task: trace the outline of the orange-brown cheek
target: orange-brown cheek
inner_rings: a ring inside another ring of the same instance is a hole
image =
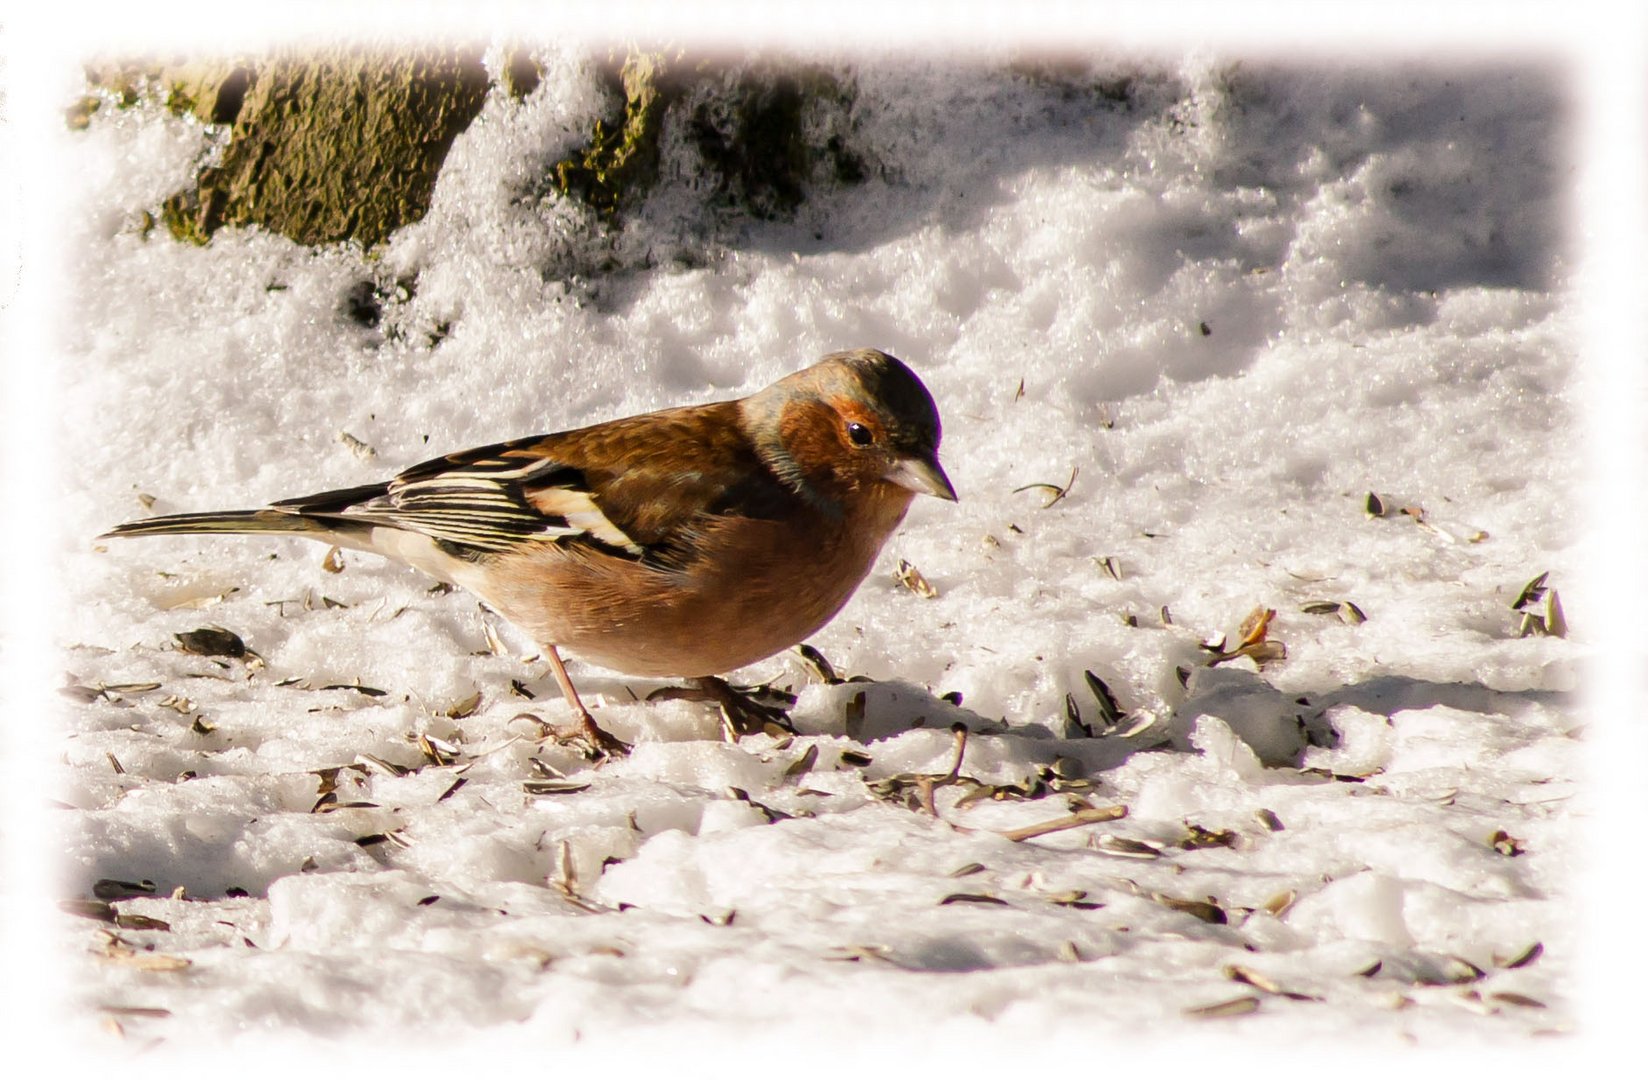
[[[809,483],[827,486],[853,485],[853,454],[843,442],[838,429],[839,419],[834,411],[817,402],[802,401],[789,405],[780,419],[780,431],[786,449]]]

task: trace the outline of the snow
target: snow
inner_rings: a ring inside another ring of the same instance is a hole
[[[56,897],[90,898],[98,881],[153,882],[153,892],[115,905],[170,929],[125,929],[66,914],[52,925],[76,1043],[165,1053],[424,1038],[584,1053],[662,1045],[982,1047],[1123,1045],[1233,1036],[1261,1046],[1528,1049],[1573,1041],[1579,1014],[1586,721],[1577,692],[1598,641],[1590,610],[1568,602],[1569,639],[1519,635],[1518,592],[1540,572],[1566,599],[1587,570],[1572,181],[1575,96],[1559,65],[1504,59],[1462,65],[1114,54],[1091,61],[1094,77],[1133,76],[1132,104],[1095,106],[1000,65],[916,57],[829,58],[857,76],[856,136],[888,170],[862,187],[818,194],[795,223],[728,227],[667,186],[611,250],[623,272],[602,277],[568,206],[513,198],[523,179],[576,144],[600,103],[586,54],[544,45],[545,82],[523,103],[496,96],[455,146],[429,214],[374,259],[247,230],[191,249],[135,227],[208,151],[215,134],[155,108],[99,112],[86,132],[59,137],[74,204],[58,423],[62,682],[110,691],[62,698],[50,790]],[[659,685],[573,663],[571,673],[603,724],[637,749],[600,769],[539,736],[566,713],[537,648],[465,597],[368,555],[328,573],[319,547],[265,539],[92,540],[110,525],[149,513],[238,507],[373,480],[450,449],[755,390],[833,349],[863,345],[902,356],[931,388],[946,423],[942,455],[961,502],[920,501],[848,608],[811,642],[855,682],[824,686],[790,653],[737,674],[794,688],[797,738],[726,741],[702,704],[637,701]],[[971,801],[964,783],[934,789],[937,818],[876,788],[952,767],[955,722],[970,728],[960,774],[991,785],[1042,785],[1040,798]],[[1255,607],[1272,609],[1284,660],[1207,662]],[[368,329],[344,313],[351,289],[416,277],[417,289]],[[1097,723],[1086,671],[1106,682],[1128,714],[1113,732],[1088,738],[1066,717],[1066,694]],[[257,654],[252,663],[180,652],[174,634],[229,627]],[[1017,842],[1001,834],[1071,813],[1073,796],[1127,815]],[[926,600],[894,580],[903,558],[938,589]],[[546,771],[589,787],[532,795]],[[1240,997],[1258,1007],[1231,1017],[1196,1013]],[[1350,600],[1366,621],[1303,608]],[[431,763],[418,738],[455,749],[452,764]],[[1424,515],[1367,513],[1368,494]]]

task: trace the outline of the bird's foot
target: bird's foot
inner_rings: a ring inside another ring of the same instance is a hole
[[[558,743],[583,742],[589,749],[589,755],[593,760],[626,757],[632,747],[603,730],[586,710],[580,710],[576,726],[570,729],[556,729],[553,736]]]
[[[668,700],[710,701],[719,706],[724,721],[732,735],[739,736],[764,732],[776,736],[797,733],[788,716],[787,707],[794,704],[795,696],[766,686],[740,689],[713,675],[690,680],[693,685],[662,687],[647,695],[647,701]],[[756,699],[757,694],[782,703],[785,707],[766,704]]]

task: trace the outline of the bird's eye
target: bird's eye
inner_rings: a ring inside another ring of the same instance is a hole
[[[874,436],[868,427],[861,423],[853,422],[848,424],[846,429],[849,438],[854,445],[862,447],[870,445],[874,440]]]

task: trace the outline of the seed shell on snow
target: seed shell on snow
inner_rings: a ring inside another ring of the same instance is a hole
[[[373,447],[346,431],[339,430],[337,440],[349,449],[359,458],[364,461],[370,461],[376,458],[376,452]]]
[[[1224,909],[1218,905],[1209,901],[1178,898],[1159,893],[1151,893],[1151,899],[1172,910],[1189,914],[1206,923],[1221,925],[1229,923],[1228,917]]]
[[[151,880],[130,881],[114,879],[100,879],[92,885],[93,895],[102,900],[117,900],[143,896],[154,896],[157,891],[157,884]]]
[[[1268,976],[1241,965],[1231,964],[1224,967],[1224,975],[1232,980],[1252,986],[1266,993],[1280,996],[1299,1001],[1320,1001],[1320,998],[1312,995],[1286,990]]]
[[[75,899],[57,901],[57,907],[65,913],[104,922],[115,923],[118,917],[118,913],[109,902],[102,900]]]
[[[195,655],[240,658],[247,656],[248,650],[244,642],[237,634],[219,626],[207,626],[191,631],[174,634],[174,638],[182,651]]]
[[[1549,571],[1541,573],[1529,581],[1523,586],[1511,607],[1513,611],[1520,611],[1532,604],[1537,602],[1545,595],[1546,589],[1545,584],[1549,576]]]
[[[1158,846],[1147,842],[1101,832],[1089,840],[1089,846],[1100,852],[1121,857],[1145,860],[1153,860],[1163,857],[1163,850]]]
[[[1084,670],[1084,681],[1097,702],[1101,721],[1106,729],[1114,729],[1127,714],[1121,709],[1113,693],[1105,682],[1090,670]]]
[[[523,789],[530,795],[550,795],[571,794],[584,791],[592,786],[590,781],[580,781],[563,779],[543,778],[523,781]]]
[[[940,906],[960,903],[1010,906],[1006,900],[988,894],[954,893],[946,896],[940,901]]]
[[[1279,917],[1293,905],[1297,898],[1296,890],[1289,889],[1274,895],[1262,905],[1261,909],[1266,911],[1271,915]]]
[[[1531,965],[1541,956],[1544,950],[1541,942],[1535,941],[1514,955],[1502,959],[1496,955],[1494,959],[1496,966],[1506,969],[1516,969]]]
[[[832,663],[816,648],[805,643],[800,643],[795,647],[803,661],[820,681],[829,685],[839,684],[844,681],[838,674]]]
[[[819,753],[817,743],[808,746],[802,754],[785,768],[783,775],[786,779],[796,778],[805,774],[813,768],[817,761]]]
[[[1184,1009],[1184,1016],[1209,1019],[1235,1017],[1250,1014],[1258,1010],[1260,1006],[1260,998],[1250,995],[1240,997],[1212,1004]]]
[[[1235,848],[1240,842],[1239,834],[1231,830],[1210,829],[1193,822],[1186,822],[1187,834],[1176,845],[1185,850],[1193,850],[1214,847]]]
[[[901,558],[898,563],[895,577],[898,583],[921,598],[932,599],[938,595],[937,590],[927,580],[914,565]]]
[[[445,710],[443,715],[450,719],[462,719],[472,715],[477,711],[482,700],[482,693],[478,688],[473,693],[457,702]]]

